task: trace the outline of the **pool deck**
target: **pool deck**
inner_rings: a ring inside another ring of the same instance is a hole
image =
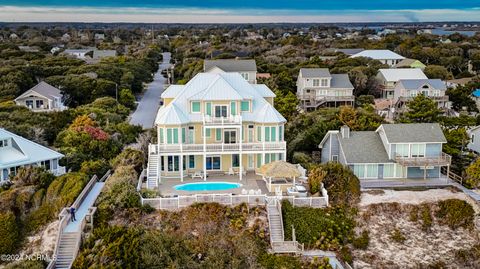
[[[199,179],[184,178],[183,183],[178,179],[162,179],[162,181],[159,185],[159,191],[162,196],[187,195],[202,194],[210,194],[214,193],[223,194],[241,194],[243,189],[248,191],[252,190],[256,191],[260,189],[263,194],[269,194],[265,183],[260,176],[256,175],[253,173],[248,173],[240,182],[238,175],[234,176],[228,175],[212,175],[208,177],[206,181]],[[231,189],[220,191],[186,191],[176,190],[173,188],[177,185],[192,183],[198,183],[201,182],[219,182],[238,183],[243,185],[238,188]]]

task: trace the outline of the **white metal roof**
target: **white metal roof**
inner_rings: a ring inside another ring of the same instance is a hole
[[[351,56],[352,57],[364,57],[373,59],[378,60],[388,60],[392,59],[397,60],[402,60],[406,58],[392,51],[388,50],[365,50]]]
[[[0,128],[0,140],[9,139],[9,146],[0,148],[0,168],[5,168],[30,164],[37,163],[42,161],[65,157],[64,155],[48,148],[17,135],[2,128]]]
[[[405,80],[410,79],[408,80],[417,79],[428,79],[421,69],[415,68],[402,68],[398,69],[380,69],[379,71],[387,81],[391,81],[396,82],[400,80]]]
[[[243,121],[266,123],[273,123],[286,122],[286,119],[269,103],[265,99],[265,97],[275,97],[275,95],[267,86],[259,84],[254,85],[247,82],[239,73],[234,72],[232,73],[199,73],[194,77],[185,85],[172,85],[162,94],[162,98],[176,98],[166,106],[159,109],[155,123],[158,124],[184,124],[190,122],[202,122],[202,115],[195,113],[189,113],[190,101],[203,101],[252,100],[252,112],[242,112]]]

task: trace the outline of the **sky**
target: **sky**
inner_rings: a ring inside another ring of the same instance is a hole
[[[78,0],[74,1],[58,0],[0,0],[0,21],[9,22],[126,22],[171,23],[246,23],[279,22],[410,22],[433,21],[480,21],[480,0],[308,0],[162,0]]]

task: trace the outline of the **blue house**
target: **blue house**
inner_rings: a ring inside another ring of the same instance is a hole
[[[447,141],[439,125],[435,123],[422,123],[420,124],[383,124],[374,131],[351,131],[349,127],[343,126],[339,131],[335,130],[329,131],[320,143],[322,163],[331,162],[338,162],[350,168],[359,179],[366,179],[427,178],[441,178],[441,167],[450,167],[452,157],[442,152],[442,147]]]

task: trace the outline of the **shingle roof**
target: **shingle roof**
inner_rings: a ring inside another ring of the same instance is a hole
[[[331,75],[328,69],[326,68],[301,68],[300,71],[300,75],[304,78],[308,78],[331,77]]]
[[[342,149],[346,159],[346,163],[385,163],[392,162],[389,158],[380,138],[379,134],[374,131],[354,131],[350,133],[350,138],[342,138],[340,133],[337,134]]]
[[[406,79],[408,80],[399,80],[398,83],[399,87],[401,87],[408,90],[416,90],[421,88],[425,85],[430,85],[433,89],[440,90],[446,90],[446,86],[444,82],[439,79],[416,79],[410,80]]]
[[[54,98],[61,98],[62,96],[61,91],[57,88],[43,81],[42,81],[36,85],[15,99],[23,98],[29,96],[31,91],[33,91],[51,100],[54,100]]]
[[[257,71],[256,63],[255,60],[246,60],[226,59],[223,59],[219,60],[205,60],[204,63],[204,72],[206,72],[215,67],[217,67],[222,70],[226,72],[230,72],[253,71]]]
[[[333,51],[337,52],[340,52],[346,55],[350,55],[348,56],[354,55],[363,51],[365,50],[362,48],[355,48],[353,49],[336,49]]]
[[[426,143],[430,142],[439,143],[447,143],[446,139],[440,126],[438,123],[418,123],[416,124],[384,124],[379,127],[384,129],[387,139],[389,143]]]
[[[383,60],[392,59],[401,60],[406,58],[396,53],[389,50],[365,50],[351,56],[352,57],[364,57],[379,60]]]
[[[350,81],[348,74],[333,74],[330,76],[332,76],[330,88],[348,89],[352,89],[354,88],[351,82]]]
[[[396,68],[403,67],[409,67],[413,64],[418,61],[419,63],[423,65],[424,64],[419,61],[420,60],[405,58],[407,59],[405,59],[401,61],[397,64],[395,66]]]
[[[18,166],[40,162],[41,161],[64,157],[64,155],[27,139],[17,135],[2,128],[0,128],[0,139],[7,139],[11,138],[14,142],[13,148],[12,146],[0,148],[0,168]]]
[[[421,69],[415,68],[406,68],[404,69],[379,69],[379,73],[383,75],[383,76],[387,81],[391,81],[396,82],[403,79],[428,79],[427,77]]]

